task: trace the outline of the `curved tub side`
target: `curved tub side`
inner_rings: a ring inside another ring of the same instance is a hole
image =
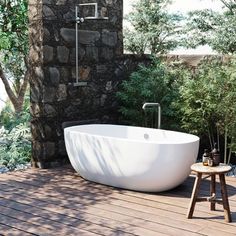
[[[182,183],[188,176],[190,172],[190,167],[196,160],[198,151],[199,141],[191,143],[174,145],[175,144],[158,144],[145,142],[143,143],[137,143],[132,141],[99,136],[70,131],[71,132],[65,130],[65,139],[67,152],[72,165],[77,172],[84,178],[96,182],[117,187],[141,191],[148,191],[152,192],[163,191],[173,188]]]

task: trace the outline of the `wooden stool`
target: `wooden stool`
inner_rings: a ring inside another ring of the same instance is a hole
[[[209,201],[210,203],[210,208],[211,210],[215,210],[215,205],[216,203],[223,204],[224,211],[224,215],[226,222],[230,222],[232,221],[230,211],[226,186],[225,177],[225,173],[229,172],[232,168],[228,165],[222,164],[221,162],[219,166],[209,167],[211,166],[205,166],[201,163],[196,163],[191,166],[191,170],[197,173],[191,197],[191,199],[188,211],[187,216],[188,219],[192,218],[196,202],[205,201]],[[198,194],[202,177],[203,173],[208,175],[206,178],[210,176],[211,178],[210,192],[211,196],[209,197],[198,197]],[[216,183],[215,178],[216,180],[216,174],[220,175],[219,176],[221,188],[222,200],[217,200],[216,197]]]

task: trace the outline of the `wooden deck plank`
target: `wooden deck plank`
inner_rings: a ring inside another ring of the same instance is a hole
[[[31,169],[21,172],[13,172],[9,174],[2,174],[0,180],[0,211],[8,217],[11,218],[19,212],[23,213],[20,218],[14,219],[20,222],[36,225],[36,227],[44,224],[45,231],[49,230],[53,231],[56,227],[68,230],[82,230],[83,235],[157,235],[217,235],[213,233],[217,228],[217,234],[224,235],[235,235],[236,229],[236,198],[235,193],[236,185],[236,181],[226,178],[227,183],[229,183],[229,198],[233,221],[233,223],[228,224],[223,221],[223,211],[219,210],[212,212],[209,211],[209,204],[197,203],[193,219],[189,220],[185,217],[190,198],[194,177],[190,176],[181,187],[164,193],[143,193],[118,189],[86,181],[80,178],[71,168],[64,167],[51,170],[41,170]],[[205,180],[200,191],[204,195],[209,193],[208,182]],[[7,226],[10,229],[13,225]],[[6,225],[3,221],[1,225]],[[78,235],[71,231],[73,235]],[[25,230],[21,228],[18,230]]]
[[[97,213],[97,210],[92,212],[88,211],[82,211],[71,209],[65,208],[52,204],[39,202],[39,203],[33,202],[41,208],[49,211],[49,215],[55,213],[55,212],[61,214],[67,215],[75,218],[79,218],[81,217],[86,218],[86,220],[93,223],[93,224],[97,224],[106,225],[112,228],[113,228],[114,233],[118,234],[117,233],[117,231],[122,231],[127,232],[127,231],[136,235],[166,235],[164,234],[159,232],[155,232],[151,230],[142,228],[133,224],[129,224],[124,221],[119,221],[119,219],[117,223],[117,219],[112,219],[114,218],[106,215],[108,214],[100,214],[99,212],[100,217],[95,215],[93,215],[93,213]],[[17,201],[25,202],[24,201],[25,197],[21,197],[14,195],[12,201],[17,197]],[[110,214],[110,212],[107,213]]]
[[[189,204],[187,203],[186,202],[186,198],[185,200],[185,205]],[[205,210],[208,212],[208,209]],[[128,198],[126,196],[124,197]],[[184,209],[183,209],[184,211],[186,210]],[[180,201],[179,199],[178,201]],[[94,188],[94,187],[93,186],[93,188]],[[127,199],[127,200],[128,200],[129,199]],[[156,203],[155,202],[155,204],[156,204]],[[231,203],[231,205],[232,205],[232,204]]]
[[[28,236],[33,236],[36,234],[27,233],[29,232],[19,230],[9,226],[2,224],[0,224],[0,235],[3,236],[5,235],[10,236],[23,236],[21,235]]]
[[[111,234],[115,231],[110,228],[105,227],[97,224],[92,224],[88,221],[82,220],[80,220],[74,217],[69,217],[68,215],[64,215],[56,212],[50,211],[50,209],[45,210],[45,209],[39,207],[35,207],[30,205],[24,204],[21,203],[16,201],[14,202],[10,200],[6,199],[1,199],[0,204],[0,205],[23,212],[29,213],[35,216],[40,216],[45,219],[53,221],[52,224],[55,222],[59,223],[64,227],[70,226],[82,228],[91,232],[103,235],[113,235]],[[116,230],[116,234],[128,235],[132,235],[133,234],[126,233],[123,231]]]

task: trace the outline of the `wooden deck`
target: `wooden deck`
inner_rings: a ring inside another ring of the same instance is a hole
[[[155,236],[164,235],[182,236],[207,235],[221,236],[228,235],[236,236],[236,178],[226,178],[233,223],[225,223],[223,216],[222,205],[217,205],[217,211],[209,211],[209,203],[205,202],[200,202],[196,204],[193,219],[186,219],[186,215],[194,180],[194,176],[190,176],[182,185],[175,189],[167,192],[150,194],[118,189],[89,182],[84,180],[69,167],[64,167],[50,170],[29,169],[21,172],[20,171],[0,175],[0,235],[21,235],[25,236],[32,235],[73,235],[78,236],[89,235],[134,235],[147,236],[151,235]],[[208,195],[209,189],[209,181],[204,179],[201,189],[201,195]],[[217,182],[217,190],[219,186]]]

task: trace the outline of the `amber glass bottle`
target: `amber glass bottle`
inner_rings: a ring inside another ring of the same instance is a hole
[[[211,152],[211,155],[213,160],[213,164],[214,166],[218,166],[220,163],[220,155],[219,151],[217,147],[217,143],[214,144],[214,148]]]
[[[210,153],[209,153],[208,149],[204,149],[204,153],[202,157],[202,162],[204,166],[207,166],[208,165],[208,161],[210,157]]]

